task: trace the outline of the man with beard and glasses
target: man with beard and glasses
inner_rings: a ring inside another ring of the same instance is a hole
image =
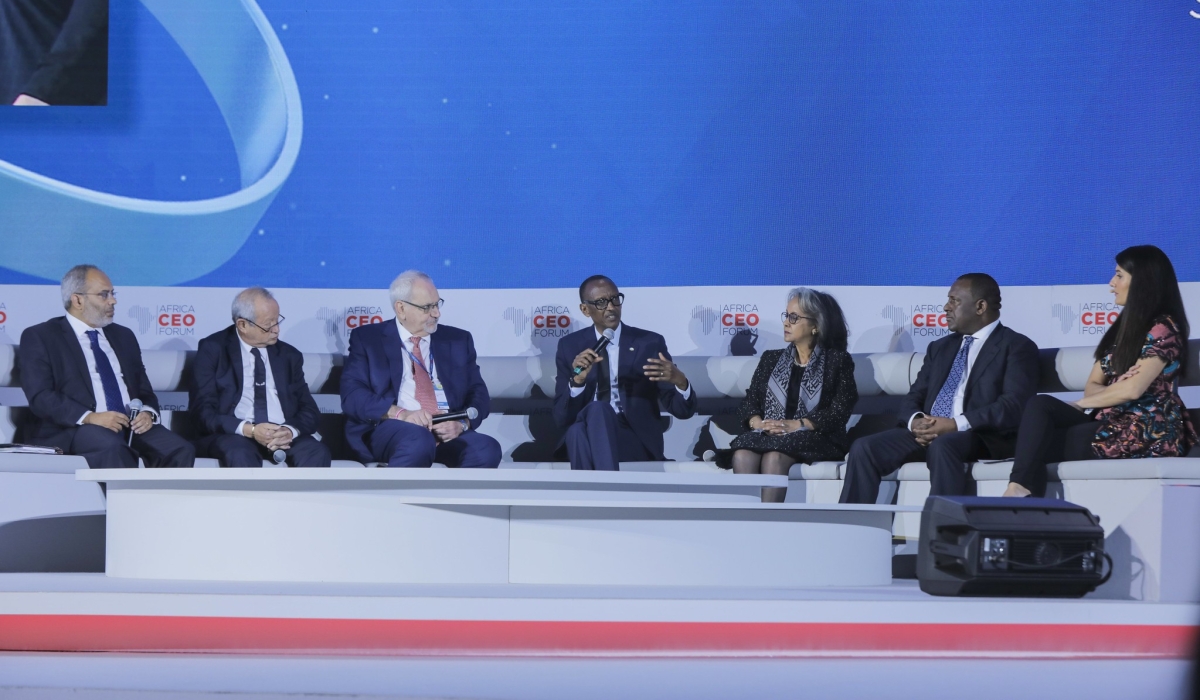
[[[342,409],[347,418],[346,435],[349,445],[362,460],[383,462],[390,467],[430,467],[435,461],[450,467],[497,468],[503,453],[497,440],[476,430],[490,412],[490,396],[477,363],[473,338],[469,332],[439,323],[443,301],[429,275],[411,269],[398,276],[388,290],[396,316],[393,321],[359,327],[352,332],[341,380]],[[463,411],[474,407],[478,413],[473,419],[434,421],[436,415]]]
[[[663,424],[660,418],[660,406],[678,419],[687,419],[696,413],[697,398],[685,374],[673,363],[662,335],[623,324],[621,319],[624,297],[610,278],[595,274],[580,285],[580,310],[594,325],[561,338],[556,353],[557,378],[553,414],[558,427],[566,430],[564,439],[572,469],[617,470],[621,461],[663,461]],[[612,332],[611,343],[598,352],[594,349],[607,330]]]
[[[93,265],[80,265],[71,269],[61,280],[61,295],[67,314],[31,327],[22,332],[18,358],[22,386],[31,411],[25,434],[26,442],[60,448],[66,453],[85,457],[90,468],[136,468],[140,456],[148,467],[194,467],[194,448],[188,441],[159,425],[158,401],[147,376],[136,336],[129,328],[113,323],[116,295],[109,277]],[[141,411],[130,421],[130,403],[135,400],[142,402]]]

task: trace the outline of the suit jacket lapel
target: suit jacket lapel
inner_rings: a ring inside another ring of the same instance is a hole
[[[931,411],[936,400],[950,374],[956,356],[961,346],[963,336],[956,333],[953,337],[957,339],[958,343],[948,343],[949,347],[944,352],[939,365],[931,367],[930,383],[925,406],[926,413]]]
[[[111,325],[104,328],[105,335],[117,358],[121,374],[117,381],[123,381],[131,400],[139,398],[143,391],[150,387],[140,387],[141,373],[135,361],[140,359],[140,355],[135,358],[131,350],[123,344],[123,339],[115,333],[111,337],[107,331]],[[136,388],[131,382],[136,383]]]
[[[276,390],[276,394],[286,421],[291,414],[290,397],[288,378],[280,350],[277,344],[267,346],[266,349]]]
[[[970,397],[975,380],[985,369],[999,351],[999,347],[1002,341],[1001,335],[1003,330],[1003,325],[997,325],[982,346],[971,368],[971,372],[968,376],[964,396],[964,409]]]
[[[460,368],[452,368],[451,361],[451,349],[448,341],[443,341],[437,332],[428,337],[430,350],[433,360],[435,373],[442,385],[450,411],[456,410],[458,398],[453,390],[456,371]]]
[[[394,318],[391,322],[387,322],[383,330],[383,344],[385,355],[389,363],[390,374],[392,382],[391,390],[393,397],[397,395],[404,378],[406,362],[405,351]]]
[[[619,381],[622,377],[629,377],[633,368],[635,357],[638,353],[637,348],[641,339],[637,332],[626,325],[622,329],[620,346],[610,346],[610,361],[613,354],[617,354],[617,376]]]
[[[244,384],[245,380],[240,340],[235,327],[233,328],[227,341],[226,348],[227,358],[232,368],[236,383],[236,396],[240,397],[244,389]]]
[[[97,405],[97,399],[94,394],[91,377],[88,368],[87,362],[78,338],[75,334],[71,324],[63,317],[59,319],[61,329],[65,338],[64,343],[66,351],[72,362],[79,371],[79,375],[88,394],[92,396],[93,407]]]

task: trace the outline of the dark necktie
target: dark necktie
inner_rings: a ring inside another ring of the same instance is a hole
[[[104,396],[105,410],[110,411],[125,412],[117,377],[107,355],[101,348],[98,341],[98,330],[90,330],[85,332],[89,338],[97,372],[101,380]]]
[[[967,362],[970,348],[975,338],[971,336],[965,336],[961,346],[955,358],[949,374],[934,402],[931,413],[933,416],[949,418],[953,417],[954,400],[959,386],[965,378],[967,367]]]
[[[611,403],[611,387],[608,346],[607,346],[599,352],[602,361],[595,367],[599,372],[597,379],[597,400],[607,403]]]
[[[254,415],[253,420],[255,424],[268,422],[268,413],[266,391],[266,369],[259,348],[252,348],[251,352],[254,358]]]

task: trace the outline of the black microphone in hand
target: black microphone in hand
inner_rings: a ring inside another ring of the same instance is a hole
[[[593,350],[597,354],[604,350],[604,348],[612,342],[614,337],[614,333],[612,329],[605,329]],[[578,375],[583,371],[583,367],[574,367],[574,374]]]
[[[134,432],[132,426],[133,421],[141,413],[144,406],[143,402],[137,399],[134,399],[130,401],[128,408],[128,416],[130,424],[129,434],[127,442],[127,446],[131,446],[133,436]]]
[[[478,410],[473,407],[469,407],[461,411],[450,413],[434,415],[431,422],[434,424],[450,421],[473,420],[478,417]]]

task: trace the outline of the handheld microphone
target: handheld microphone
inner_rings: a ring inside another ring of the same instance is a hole
[[[135,418],[140,414],[144,406],[143,401],[136,399],[132,399],[129,404],[128,411],[128,416],[131,426],[130,424],[129,434],[127,442],[127,446],[131,446],[133,434],[132,423]]]
[[[605,329],[593,350],[593,352],[598,353],[602,351],[607,345],[611,343],[614,337],[614,333],[612,329]],[[580,367],[574,367],[574,375],[579,375],[584,369]]]
[[[286,459],[286,455],[283,449],[276,449],[272,455],[272,459],[275,464],[280,464],[284,463]]]
[[[472,406],[466,409],[461,411],[450,413],[436,415],[432,417],[432,423],[436,424],[449,421],[474,420],[478,415],[478,410]]]

